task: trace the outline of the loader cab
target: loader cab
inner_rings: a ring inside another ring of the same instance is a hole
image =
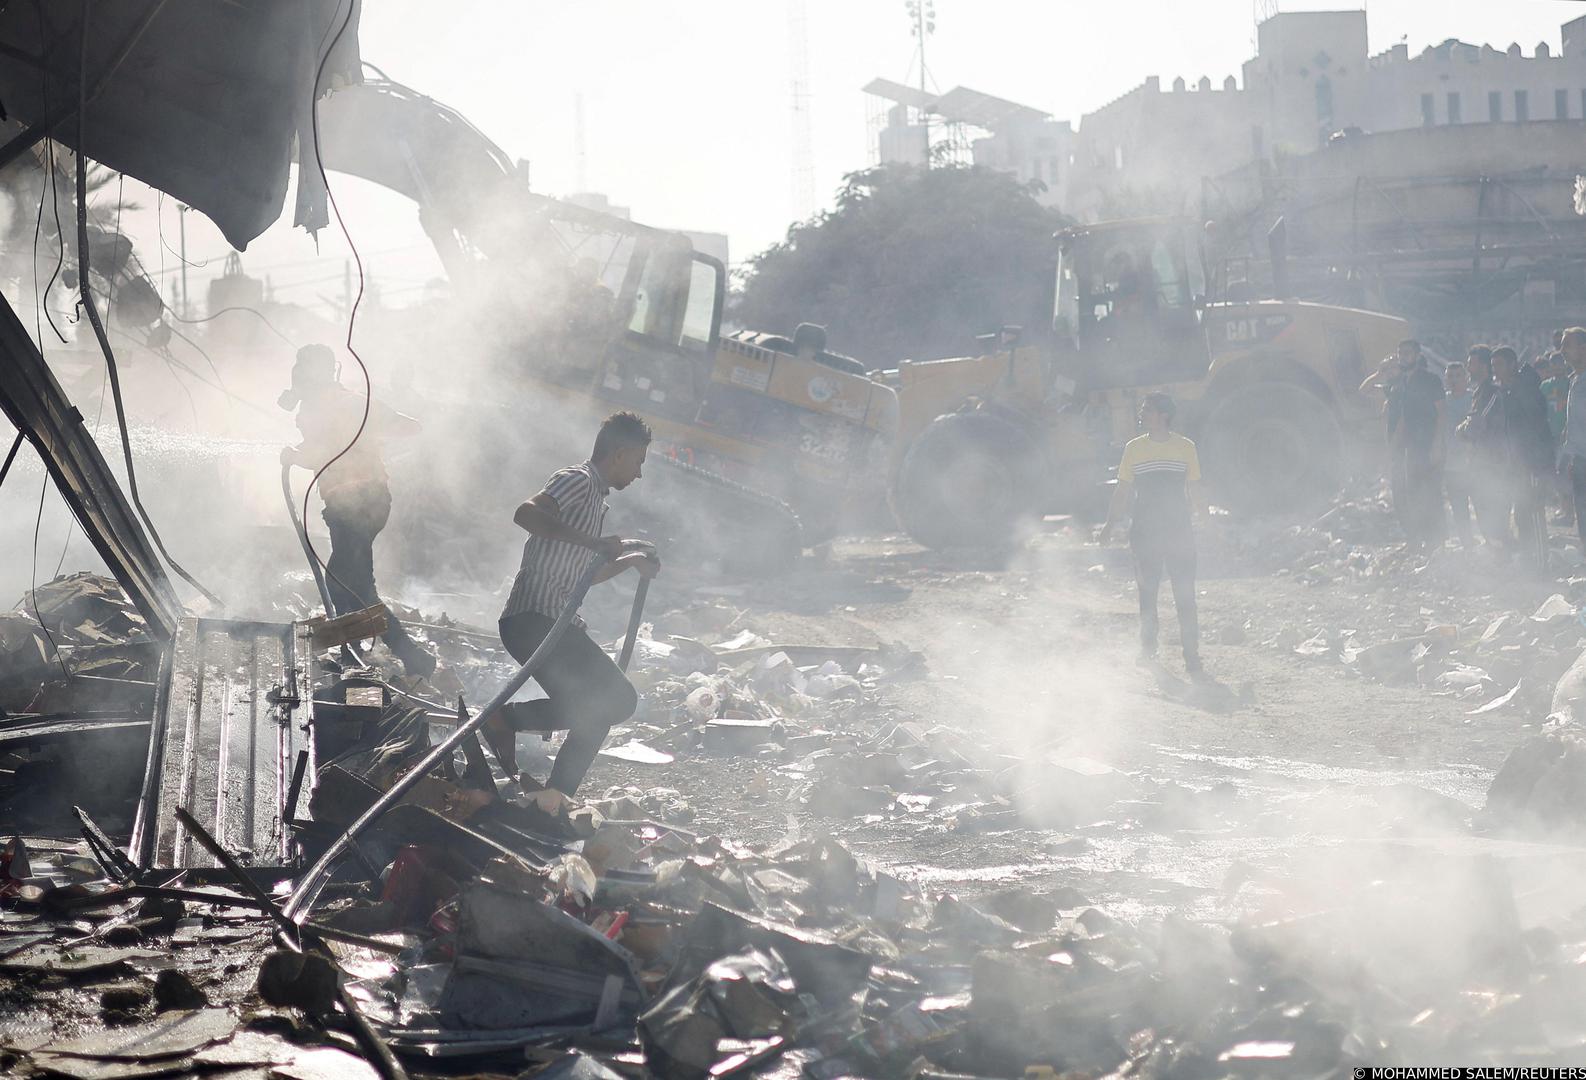
[[[1201,323],[1206,294],[1206,280],[1197,229],[1185,220],[1119,222],[1071,228],[1056,234],[1059,248],[1054,327],[1062,348],[1058,365],[1083,388],[1104,389],[1166,384],[1197,379],[1204,375],[1210,362]]]
[[[637,410],[646,415],[691,422],[700,407],[713,368],[725,298],[725,268],[719,260],[697,253],[684,235],[639,225],[604,213],[556,202],[545,217],[559,275],[556,292],[561,302],[550,306],[561,321],[558,336],[566,343],[554,359],[559,383],[585,389],[614,406]]]

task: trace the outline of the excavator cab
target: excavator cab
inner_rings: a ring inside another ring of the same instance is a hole
[[[533,278],[542,295],[525,297],[523,302],[551,324],[534,361],[540,373],[552,381],[622,407],[690,424],[699,410],[712,369],[725,298],[725,270],[720,261],[696,252],[685,237],[561,202],[545,199],[533,247],[537,270]]]
[[[1197,230],[1182,220],[1146,220],[1076,227],[1060,231],[1054,326],[1059,343],[1058,370],[1085,390],[1103,390],[1190,381],[1204,377],[1210,361],[1201,324],[1207,284]]]

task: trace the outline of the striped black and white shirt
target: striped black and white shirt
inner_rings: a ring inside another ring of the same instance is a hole
[[[528,611],[555,619],[566,605],[578,580],[596,555],[587,548],[532,535],[525,543],[521,564],[502,614],[502,620]],[[545,485],[544,492],[555,500],[560,520],[570,528],[599,537],[607,510],[605,499],[610,490],[591,460],[556,471]]]

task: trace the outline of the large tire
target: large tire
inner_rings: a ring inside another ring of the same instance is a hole
[[[647,475],[635,486],[636,504],[628,511],[634,530],[646,534],[661,547],[664,559],[712,569],[730,577],[761,577],[786,573],[794,567],[804,548],[800,519],[786,504],[772,496],[753,490],[719,475],[657,454],[646,462]]]
[[[940,416],[912,442],[896,475],[890,497],[898,521],[913,539],[930,548],[1004,548],[1016,541],[1022,529],[1037,516],[1042,471],[1038,451],[1032,439],[1016,424],[990,412],[963,412]]]
[[[1213,406],[1200,433],[1205,459],[1207,478],[1219,501],[1237,511],[1256,514],[1289,514],[1313,509],[1337,493],[1342,477],[1342,430],[1330,405],[1317,394],[1294,382],[1273,381],[1249,384],[1232,391]]]

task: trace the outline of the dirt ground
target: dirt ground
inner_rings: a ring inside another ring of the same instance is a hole
[[[1292,875],[1323,851],[1406,841],[1445,850],[1467,844],[1468,825],[1503,757],[1543,719],[1520,708],[1472,713],[1495,694],[1370,681],[1335,657],[1302,657],[1294,642],[1349,630],[1362,645],[1422,633],[1431,624],[1454,624],[1467,637],[1501,611],[1529,611],[1568,582],[1524,576],[1482,555],[1449,548],[1428,568],[1307,586],[1285,571],[1249,570],[1248,543],[1232,543],[1226,527],[1203,537],[1199,595],[1204,660],[1220,685],[1204,690],[1183,681],[1171,596],[1162,589],[1165,675],[1139,667],[1135,589],[1125,548],[1099,549],[1081,530],[1056,521],[1002,566],[926,551],[900,537],[846,541],[789,580],[728,592],[727,602],[745,611],[740,623],[779,643],[858,645],[896,643],[924,654],[923,674],[885,683],[868,720],[878,727],[899,722],[968,731],[1036,791],[1102,775],[1134,785],[1140,813],[1110,811],[1073,829],[965,827],[962,813],[979,794],[949,789],[870,813],[829,812],[801,801],[807,775],[794,751],[767,749],[753,757],[681,757],[671,766],[630,766],[601,759],[585,786],[590,794],[625,785],[674,788],[695,808],[695,828],[748,842],[830,831],[863,858],[935,890],[971,895],[1016,884],[1042,893],[1073,889],[1117,914],[1231,916],[1243,907],[1235,895],[1248,877]],[[652,592],[653,613],[697,598]]]

